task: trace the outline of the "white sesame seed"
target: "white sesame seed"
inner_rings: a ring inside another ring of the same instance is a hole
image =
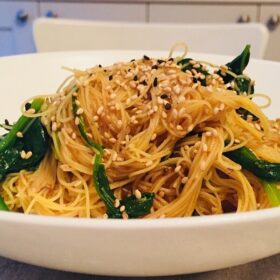
[[[98,121],[99,118],[96,114],[93,118],[94,123],[95,122]]]
[[[122,120],[118,120],[117,123],[117,127],[120,128],[121,128],[123,124]]]
[[[165,196],[165,192],[162,190],[161,190],[158,195],[161,197],[164,197]]]
[[[33,108],[28,109],[25,113],[29,114],[33,114],[37,111]]]
[[[57,131],[57,124],[58,123],[54,122],[52,124],[52,130],[53,132]]]
[[[157,136],[157,135],[158,134],[154,133],[151,138],[151,141],[155,140]]]
[[[105,213],[103,216],[103,219],[108,219],[108,214]]]
[[[182,168],[181,165],[180,165],[176,166],[176,168],[174,170],[177,174],[181,169]]]
[[[122,213],[122,218],[126,220],[129,218],[128,214],[125,212]]]
[[[28,158],[32,157],[32,151],[28,151],[26,154],[25,159],[30,159]]]
[[[172,116],[175,120],[178,116],[178,112],[177,109],[173,109],[172,112]]]
[[[18,137],[19,138],[23,138],[23,133],[19,131],[16,133],[17,138]]]
[[[101,115],[104,110],[104,107],[102,106],[100,106],[97,111],[97,115]]]
[[[206,162],[204,160],[200,162],[200,168],[203,172],[206,168]]]
[[[190,132],[194,129],[194,125],[192,124],[190,125],[189,126],[187,130],[189,132]]]
[[[91,139],[93,138],[92,134],[90,133],[86,133],[87,137]]]
[[[78,96],[77,92],[74,92],[72,95],[76,97]]]
[[[79,115],[83,114],[84,110],[81,108],[79,108],[76,113],[78,115]]]
[[[208,137],[212,136],[212,132],[210,131],[206,131],[205,136]]]
[[[204,143],[203,142],[202,147],[203,152],[207,152],[208,151],[208,147],[206,143]]]
[[[159,95],[157,98],[157,102],[159,105],[163,104],[163,100]]]
[[[112,93],[111,95],[110,93],[110,99],[114,99],[116,97],[116,93]]]
[[[163,118],[167,118],[167,113],[164,111],[162,111],[162,116]]]
[[[112,143],[116,143],[117,140],[113,137],[112,137],[108,140]]]
[[[76,138],[76,133],[74,131],[71,136],[71,138],[75,140]]]
[[[114,203],[114,207],[117,208],[120,206],[120,200],[119,199],[115,199]]]
[[[180,125],[177,125],[176,128],[177,130],[182,131],[183,129],[184,128]]]
[[[160,215],[159,219],[160,218],[161,219],[167,217],[165,216],[167,215],[164,214]]]
[[[75,125],[79,125],[80,121],[78,117],[75,117]]]
[[[181,182],[184,184],[186,184],[189,179],[188,177],[183,177]]]
[[[175,74],[176,72],[176,70],[175,69],[171,69],[167,71],[167,74],[171,75],[169,74]]]
[[[215,115],[219,113],[219,108],[217,107],[216,106],[213,110],[214,115]]]
[[[138,95],[136,94],[134,95],[133,95],[129,98],[132,100],[136,100],[138,97]]]
[[[20,153],[21,158],[24,159],[26,158],[26,153],[23,149]]]
[[[154,163],[152,162],[154,161],[150,160],[145,163],[145,164],[147,167],[152,165]]]
[[[173,91],[174,91],[176,95],[177,93],[177,95],[181,93],[181,88],[177,83],[177,85],[173,87]]]
[[[134,193],[134,194],[137,199],[141,199],[142,195],[142,194],[137,188]]]
[[[218,134],[217,130],[215,129],[213,129],[212,134],[213,132],[213,136],[217,136]]]
[[[255,126],[257,130],[261,131],[261,126],[257,123],[255,123]]]
[[[136,82],[134,81],[130,81],[129,84],[131,88],[136,88],[137,86]]]
[[[181,95],[178,97],[178,103],[180,104],[184,102],[185,102],[185,97]]]
[[[123,212],[125,211],[125,206],[123,204],[120,208],[120,211]]]
[[[108,132],[104,132],[104,136],[107,138],[110,138],[110,134]]]
[[[153,111],[156,112],[158,111],[158,106],[156,105],[154,106],[153,107]]]
[[[113,153],[112,157],[112,161],[116,161],[118,156],[119,155],[115,152],[116,153]]]
[[[224,102],[223,104],[222,102],[219,107],[220,112],[221,111],[224,110],[225,106]]]

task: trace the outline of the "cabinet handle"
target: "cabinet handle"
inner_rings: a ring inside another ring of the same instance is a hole
[[[50,18],[54,18],[58,17],[58,14],[52,11],[53,10],[48,10],[45,15],[45,16]]]
[[[279,14],[277,15],[272,15],[269,19],[267,23],[267,25],[270,30],[274,30],[280,23],[280,16]]]
[[[16,19],[21,23],[25,23],[28,19],[29,16],[27,12],[23,10],[19,10],[16,14]]]
[[[247,23],[251,22],[251,18],[250,15],[246,14],[248,15],[241,15],[238,20],[239,23]]]

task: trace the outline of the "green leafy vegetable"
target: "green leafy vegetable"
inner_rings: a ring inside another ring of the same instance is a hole
[[[9,210],[4,201],[0,196],[0,211],[9,211]]]
[[[123,200],[121,200],[121,204],[125,206],[126,212],[130,218],[136,218],[142,216],[148,213],[153,205],[154,193],[149,193],[145,192],[144,194],[143,192],[140,199],[137,199],[134,194],[128,197]]]
[[[101,145],[94,142],[88,137],[83,117],[81,114],[77,114],[78,108],[76,100],[78,100],[73,94],[72,99],[72,107],[75,117],[79,119],[78,129],[82,137],[86,144],[92,148],[95,153],[95,157],[93,169],[93,178],[97,193],[106,206],[107,212],[109,218],[122,218],[122,213],[119,208],[117,208],[114,206],[116,199],[110,187],[108,179],[106,175],[105,168],[103,164],[101,164],[101,160],[103,152],[103,149]],[[129,218],[137,218],[146,214],[149,213],[153,203],[154,193],[143,193],[141,198],[138,199],[133,195],[124,199],[120,201],[120,206],[125,206],[125,210]],[[72,91],[73,93],[77,91],[77,89],[75,86]]]
[[[194,82],[198,82],[198,81],[202,84],[200,85],[206,86],[206,80],[205,78],[209,75],[208,71],[203,68],[203,65],[196,63],[199,64],[199,67],[194,68],[194,64],[190,62],[194,61],[193,60],[192,58],[186,58],[177,62],[178,65],[181,65],[181,69],[184,73],[185,72],[188,70],[190,71],[194,69],[197,71],[195,72],[202,74],[204,77],[204,79],[200,78],[194,78]]]
[[[230,62],[226,64],[229,70],[237,75],[241,75],[245,69],[249,62],[250,56],[250,45],[246,45],[244,49],[240,55],[239,55],[234,59]],[[222,77],[225,83],[227,83],[233,80],[234,78],[231,74],[221,75],[221,72],[217,73]]]
[[[251,172],[256,176],[262,179],[263,180],[271,182],[276,182],[280,181],[280,163],[270,163],[264,160],[262,160],[258,159],[252,151],[246,147],[243,147],[236,150],[225,153],[225,155],[234,161],[242,166],[242,168],[246,169]]]
[[[13,172],[17,172],[23,169],[32,169],[37,166],[44,156],[48,148],[49,140],[47,133],[41,124],[39,118],[32,118],[21,116],[9,132],[10,133],[6,134],[0,142],[0,181],[4,180],[7,174]],[[33,101],[31,107],[37,112],[39,111],[43,103],[43,99],[37,99]],[[24,159],[20,156],[22,151],[28,151],[32,152],[32,156]],[[17,137],[17,132],[21,132],[24,136],[21,138]]]
[[[280,190],[278,189],[276,184],[271,182],[263,181],[262,182],[264,189],[268,196],[269,200],[274,207],[280,206]]]

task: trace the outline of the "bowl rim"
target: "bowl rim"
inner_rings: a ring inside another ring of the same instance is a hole
[[[174,218],[152,219],[131,219],[127,220],[92,218],[77,218],[53,216],[49,216],[0,211],[0,222],[25,224],[43,226],[82,228],[97,228],[101,229],[105,228],[116,229],[125,229],[129,230],[136,229],[169,228],[167,227],[178,228],[209,227],[221,226],[232,224],[241,224],[258,222],[280,219],[280,207],[274,207],[276,208],[271,208],[246,212],[221,214],[216,215],[183,217]],[[110,53],[112,56],[118,53],[124,55],[145,53],[164,54],[168,55],[168,51],[156,50],[82,50],[80,51],[65,51],[51,52],[33,53],[16,55],[0,57],[0,64],[14,61],[17,59],[25,59],[41,57],[46,59],[49,55],[54,57],[64,55],[89,55]],[[198,56],[201,55],[226,60],[231,58],[234,56],[207,53],[189,52],[190,55]],[[251,58],[250,62],[266,64],[271,63],[280,66],[280,62],[274,61]]]
[[[173,218],[145,219],[130,219],[126,220],[120,219],[85,218],[62,217],[58,216],[50,216],[12,212],[0,211],[0,222],[34,225],[43,226],[61,227],[82,228],[92,228],[101,229],[105,228],[116,229],[124,229],[128,230],[135,229],[146,229],[169,228],[194,228],[223,226],[225,225],[246,224],[271,220],[280,220],[280,207],[271,208],[246,212],[232,213],[220,214],[204,216],[179,217]]]

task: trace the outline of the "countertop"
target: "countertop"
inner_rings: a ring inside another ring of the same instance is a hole
[[[280,254],[273,256],[265,259],[239,266],[216,271],[194,274],[176,276],[164,277],[131,278],[113,277],[95,276],[64,272],[43,268],[38,267],[17,262],[0,257],[0,280],[65,280],[103,280],[138,279],[136,280],[145,279],[149,279],[154,280],[158,279],[171,280],[259,280],[280,280]]]

